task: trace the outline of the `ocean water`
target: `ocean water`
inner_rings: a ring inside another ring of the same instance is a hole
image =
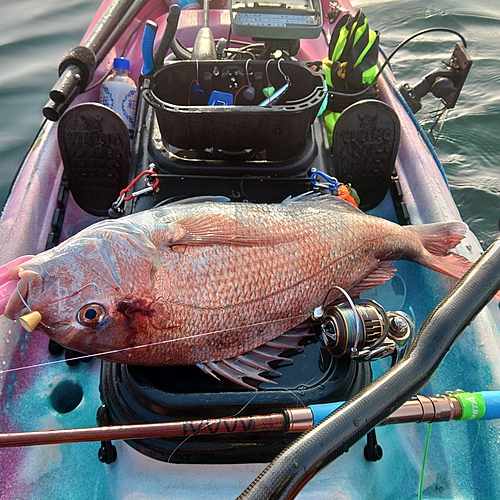
[[[363,7],[372,27],[380,32],[382,49],[388,54],[404,39],[417,31],[432,27],[452,28],[462,33],[468,43],[468,51],[475,62],[455,109],[448,112],[436,142],[437,151],[446,170],[451,188],[463,217],[485,247],[495,239],[499,232],[500,206],[499,140],[500,134],[500,66],[498,59],[500,32],[499,0],[484,0],[477,2],[462,0],[366,0],[354,2],[355,7]],[[42,121],[41,110],[47,101],[48,92],[57,78],[58,63],[68,49],[78,44],[99,4],[99,0],[1,0],[0,12],[0,207],[4,204],[13,178]],[[449,59],[458,38],[450,33],[434,33],[419,37],[399,51],[392,60],[392,68],[398,79],[414,84],[423,76]],[[416,115],[427,130],[432,124],[439,104],[435,98],[425,97],[423,110]]]
[[[500,128],[500,64],[498,60],[500,33],[500,3],[496,0],[471,1],[463,0],[368,0],[354,3],[357,8],[362,7],[373,28],[379,30],[383,49],[388,54],[406,37],[421,30],[433,27],[445,27],[458,31],[465,37],[469,54],[474,62],[455,109],[449,111],[437,139],[436,148],[447,175],[452,192],[463,217],[485,248],[499,235],[500,203],[500,150],[499,146]],[[391,66],[398,79],[413,84],[436,67],[443,67],[440,61],[448,61],[458,38],[450,33],[431,33],[415,39],[394,56]],[[426,130],[431,128],[439,101],[433,97],[424,97],[424,108],[416,114]]]

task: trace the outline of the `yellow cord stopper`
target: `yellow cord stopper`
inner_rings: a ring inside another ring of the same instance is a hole
[[[20,317],[19,320],[21,324],[26,331],[31,333],[38,325],[42,321],[42,316],[40,312],[36,311],[32,311]]]

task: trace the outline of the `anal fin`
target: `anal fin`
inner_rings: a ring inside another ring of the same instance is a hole
[[[291,358],[283,356],[283,353],[287,351],[301,349],[299,344],[302,339],[310,334],[310,326],[308,320],[293,329],[284,333],[275,339],[264,344],[244,354],[224,360],[196,364],[203,372],[212,376],[220,381],[219,375],[249,390],[259,390],[254,386],[249,384],[242,379],[246,378],[261,383],[277,384],[278,383],[265,377],[261,374],[269,373],[280,376],[280,372],[271,367],[269,363],[275,361],[285,361],[294,362]]]

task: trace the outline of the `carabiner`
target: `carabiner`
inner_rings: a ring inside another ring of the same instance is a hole
[[[332,193],[336,194],[339,187],[339,183],[337,179],[328,175],[325,173],[314,168],[311,168],[310,181],[313,187],[321,187],[329,189]],[[322,177],[326,182],[327,184],[316,181],[315,179],[317,176]]]
[[[112,205],[113,209],[119,212],[122,210],[121,205],[126,201],[130,201],[131,199],[146,193],[150,192],[155,190],[159,183],[159,178],[156,172],[152,170],[145,170],[136,176],[127,187],[122,190],[118,198]],[[149,175],[155,178],[153,182],[149,181],[148,186],[142,189],[132,193],[130,195],[126,195],[127,192],[131,190],[138,181],[145,175]]]

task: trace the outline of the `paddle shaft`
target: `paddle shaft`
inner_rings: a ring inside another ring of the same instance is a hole
[[[125,14],[119,15],[114,26],[106,36],[102,37],[97,36],[97,40],[93,34],[96,30],[95,28],[90,35],[85,39],[84,44],[97,43],[95,51],[98,66],[104,59],[111,49],[122,35],[126,29],[134,19],[142,8],[148,3],[148,0],[114,0],[118,3],[124,1],[127,5]],[[105,15],[103,15],[101,21],[106,22]]]
[[[82,42],[82,45],[92,50],[97,55],[106,42],[110,37],[113,31],[119,24],[123,24],[124,15],[131,6],[137,0],[112,0],[101,17],[96,23],[91,31]]]

